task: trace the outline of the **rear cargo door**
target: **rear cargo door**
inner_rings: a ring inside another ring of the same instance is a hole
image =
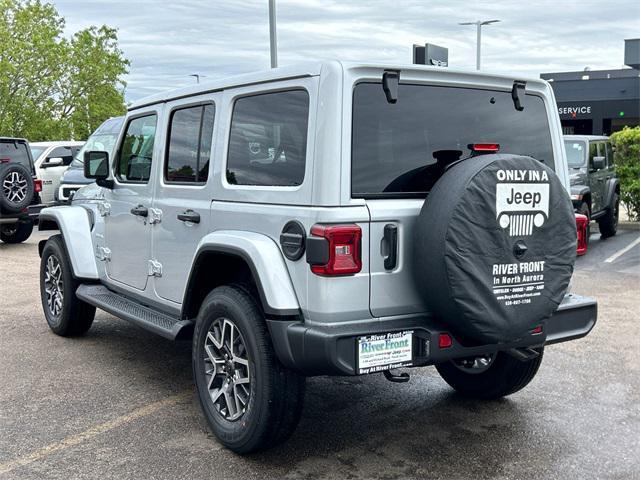
[[[481,146],[495,148],[502,153],[529,155],[554,169],[554,159],[548,117],[543,97],[532,93],[520,94],[519,100],[524,108],[517,109],[510,90],[498,90],[399,83],[396,102],[388,101],[381,82],[357,82],[353,91],[351,187],[351,197],[365,200],[371,219],[369,242],[370,262],[370,310],[374,316],[400,315],[425,311],[420,290],[413,277],[416,255],[430,255],[428,251],[420,251],[414,240],[417,219],[428,193],[450,165],[457,161],[473,161]]]
[[[370,289],[370,309],[373,316],[388,316],[425,311],[413,278],[413,238],[415,221],[423,204],[423,199],[389,200],[366,200],[371,219],[369,241],[371,282]]]

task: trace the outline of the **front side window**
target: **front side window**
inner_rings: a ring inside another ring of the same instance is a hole
[[[544,99],[529,93],[521,96],[523,111],[516,110],[510,92],[467,88],[406,84],[399,84],[397,104],[388,103],[380,82],[356,84],[353,95],[352,154],[352,197],[389,196],[395,195],[424,197],[452,162],[473,156],[472,145],[480,143],[499,144],[499,153],[531,156],[553,169],[554,161],[550,129]]]
[[[120,150],[117,166],[117,175],[120,180],[126,182],[148,182],[150,175],[156,130],[157,116],[154,114],[144,116],[135,118],[129,121],[126,130]]]
[[[304,178],[309,108],[309,97],[307,92],[303,90],[287,91],[263,94],[240,98],[235,103],[232,116],[227,163],[226,177],[229,184],[236,185],[279,186],[296,186],[301,184]]]
[[[173,112],[170,120],[168,149],[164,175],[167,182],[186,183],[202,183],[207,181],[211,152],[214,116],[214,106],[209,104],[179,109]]]

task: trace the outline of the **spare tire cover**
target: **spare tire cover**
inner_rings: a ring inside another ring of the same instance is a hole
[[[480,343],[510,342],[523,337],[556,310],[569,285],[576,255],[576,229],[573,209],[569,196],[553,170],[531,157],[503,154],[491,154],[470,158],[452,166],[438,181],[429,194],[417,220],[415,253],[417,286],[423,294],[426,304],[451,331],[462,339]]]

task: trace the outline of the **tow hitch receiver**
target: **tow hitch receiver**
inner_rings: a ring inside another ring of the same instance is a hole
[[[408,373],[404,372],[397,374],[394,373],[390,370],[384,370],[383,373],[386,379],[391,382],[398,383],[404,383],[409,381],[410,377]]]

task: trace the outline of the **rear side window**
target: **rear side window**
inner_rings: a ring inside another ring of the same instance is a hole
[[[157,118],[156,114],[152,114],[135,118],[129,121],[121,147],[117,167],[117,175],[120,180],[126,182],[141,182],[146,183],[149,179],[151,169]]]
[[[510,92],[463,88],[400,84],[397,103],[387,103],[381,83],[362,83],[355,86],[353,102],[352,153],[352,197],[424,196],[441,176],[449,164],[472,155],[471,145],[477,143],[496,143],[500,145],[500,152],[532,156],[554,169],[552,144],[546,109],[542,98],[529,94],[523,96],[524,111],[516,111]]]
[[[309,106],[309,97],[307,92],[303,90],[287,91],[263,94],[240,98],[235,103],[232,116],[227,163],[226,177],[229,184],[236,185],[281,186],[296,186],[301,184],[304,178]]]
[[[209,104],[179,109],[173,112],[170,120],[168,149],[164,175],[165,181],[179,183],[203,183],[207,181],[211,152],[214,118],[214,106]]]
[[[605,142],[606,147],[606,151],[607,165],[608,166],[610,167],[614,165],[614,157],[611,143],[609,142]]]
[[[31,170],[31,164],[27,144],[23,142],[5,141],[0,141],[0,163],[20,163]]]

